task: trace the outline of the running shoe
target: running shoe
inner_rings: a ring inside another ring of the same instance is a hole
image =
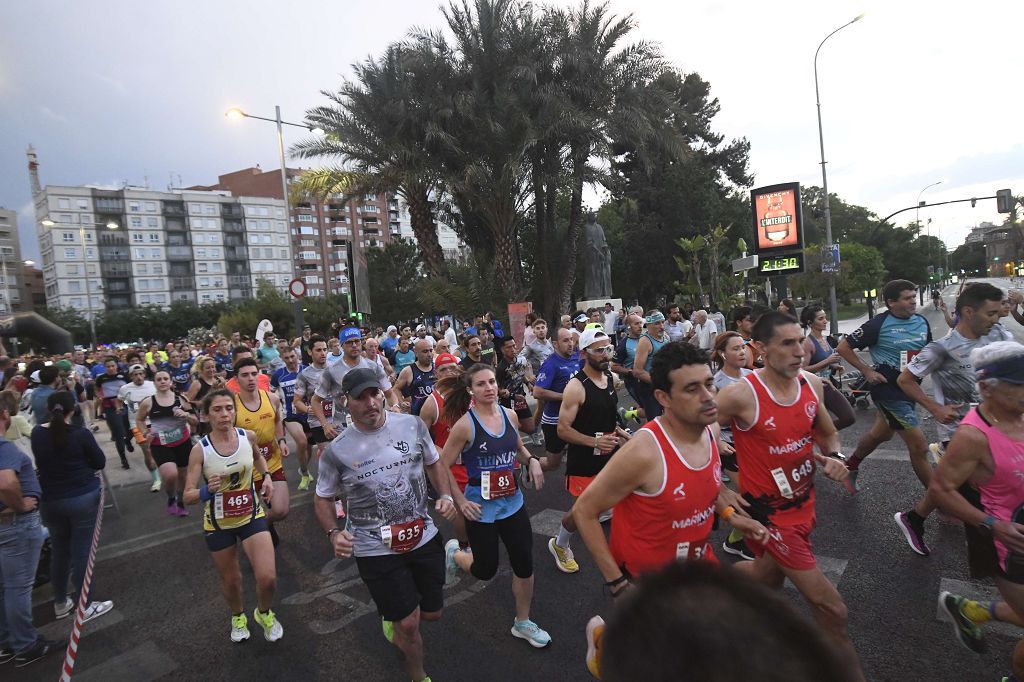
[[[600,513],[598,518],[599,522],[603,524],[609,521],[613,518],[613,509],[609,509]]]
[[[532,621],[528,619],[523,621],[515,620],[511,630],[511,634],[516,637],[528,641],[534,648],[542,648],[550,644],[551,638],[549,634]]]
[[[446,584],[452,581],[457,573],[458,567],[455,561],[455,552],[459,550],[459,543],[457,539],[451,539],[444,545],[445,553],[445,567],[446,577],[445,582]]]
[[[941,442],[935,442],[929,444],[928,449],[934,465],[937,466],[944,455],[944,449]]]
[[[731,543],[728,538],[722,543],[722,548],[725,553],[738,557],[743,560],[749,561],[753,561],[755,557],[746,544],[745,539],[741,538]]]
[[[930,549],[924,541],[924,536],[925,532],[923,520],[917,520],[908,512],[898,512],[894,514],[894,519],[912,550],[916,553],[922,556],[928,556],[930,553]]]
[[[86,608],[83,614],[82,623],[84,623],[97,618],[109,612],[113,609],[113,601],[94,601]]]
[[[160,492],[162,485],[161,480],[157,479],[152,482],[150,489],[150,492]]]
[[[177,503],[177,508],[176,515],[180,517],[188,517],[190,514],[186,506],[183,502]]]
[[[30,648],[14,656],[15,667],[24,667],[42,658],[53,651],[59,651],[65,649],[67,645],[67,639],[53,640],[49,640],[42,637],[38,637],[34,645]]]
[[[62,619],[68,616],[74,611],[75,603],[67,596],[62,604],[54,604],[55,617],[58,619]]]
[[[855,468],[848,470],[848,476],[841,483],[850,495],[855,495],[860,491],[860,487],[858,483],[858,478],[859,470]]]
[[[987,649],[987,644],[985,640],[983,630],[973,621],[964,614],[962,609],[966,599],[961,596],[955,595],[947,591],[941,591],[938,600],[939,605],[951,619],[954,627],[954,631],[957,639],[964,647],[976,653],[981,654],[985,653]]]
[[[254,611],[254,619],[264,630],[265,639],[269,642],[277,642],[283,635],[283,628],[276,618],[276,616],[272,610],[268,610],[265,614],[261,614],[257,607]]]
[[[93,423],[90,428],[93,433],[95,433],[99,432],[100,428],[99,424]]]
[[[721,474],[721,479],[723,483],[729,483],[733,481],[724,468],[723,467]]]
[[[389,643],[393,643],[394,637],[394,625],[393,621],[389,621],[382,618],[381,622],[382,624],[382,631],[384,636]]]
[[[0,649],[0,665],[4,664],[14,659],[16,654],[13,650],[4,648],[6,649]]]
[[[533,438],[534,444],[541,447],[545,445],[545,438],[542,431],[538,430],[533,434]]]
[[[133,439],[129,437],[125,441],[125,445],[127,449],[128,452],[133,452],[135,451],[135,447],[133,441]]]
[[[589,671],[595,678],[600,679],[600,648],[601,640],[605,626],[605,623],[600,616],[594,616],[588,622],[586,629],[587,649],[586,660],[586,664]]]
[[[308,474],[301,474],[300,481],[298,485],[298,490],[305,491],[309,489],[309,486],[312,481],[312,477]]]
[[[232,642],[237,643],[248,640],[251,635],[247,626],[247,617],[242,613],[231,617],[231,626],[230,637]]]
[[[168,500],[166,510],[167,515],[176,516],[178,515],[176,500],[173,499],[173,498]]]
[[[575,560],[571,548],[562,548],[557,545],[555,538],[550,538],[548,544],[549,551],[555,559],[557,568],[564,573],[574,573],[579,571],[579,566]]]

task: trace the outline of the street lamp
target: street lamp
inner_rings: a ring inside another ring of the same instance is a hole
[[[924,192],[933,187],[943,183],[943,180],[938,180],[922,188],[918,195],[915,210],[915,223],[919,231],[920,224],[919,221],[919,209],[922,205],[921,198]],[[931,263],[931,244],[929,239],[927,243],[927,258],[930,265]],[[930,220],[929,220],[926,231],[926,236],[930,237]]]
[[[268,118],[249,114],[237,107],[229,109],[225,113],[226,117],[233,120],[239,120],[243,118],[249,118],[276,123],[279,157],[281,168],[281,178],[283,197],[285,204],[286,222],[289,226],[289,234],[291,227],[290,202],[287,181],[287,170],[283,139],[283,125],[303,128],[315,134],[323,134],[324,130],[316,126],[288,122],[281,119],[280,106],[275,106],[275,118]],[[301,336],[302,328],[301,310],[296,306],[296,314],[297,334]]]
[[[86,256],[85,233],[85,227],[90,223],[84,223],[79,225],[79,232],[82,245],[82,259],[83,273],[85,284],[85,293],[88,307],[91,339],[91,348],[96,348],[96,336],[94,318],[94,310],[91,295],[89,288],[88,265]],[[119,228],[119,224],[115,220],[110,220],[104,223],[91,223],[93,227],[103,226],[108,229],[115,230]],[[45,218],[39,223],[46,227],[51,228],[58,224],[49,218]]]
[[[817,60],[819,52],[826,41],[838,32],[863,18],[863,12],[850,21],[831,32],[820,43],[815,53],[814,60],[814,72],[820,152],[824,199],[824,210],[827,246],[831,249],[833,243],[829,196],[827,181],[826,163],[824,150],[820,94],[819,90]],[[829,293],[830,299],[830,331],[833,336],[838,333],[838,313],[835,283],[835,274],[831,274],[830,279]]]

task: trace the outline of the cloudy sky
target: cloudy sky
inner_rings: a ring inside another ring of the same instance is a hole
[[[715,127],[728,137],[746,136],[752,143],[751,159],[758,186],[788,181],[821,185],[813,73],[814,50],[827,34],[864,11],[866,17],[829,39],[818,58],[830,190],[881,215],[915,204],[921,188],[941,180],[922,197],[930,202],[991,195],[1004,186],[1024,193],[1024,89],[1019,86],[1019,27],[1024,25],[1024,1],[1004,0],[954,4],[912,0],[672,2],[653,0],[611,0],[616,13],[633,12],[639,25],[635,38],[660,42],[673,63],[708,79],[722,106]],[[184,185],[214,183],[218,174],[257,164],[268,170],[278,166],[273,125],[257,121],[227,121],[222,114],[232,105],[269,118],[279,103],[285,119],[301,121],[305,109],[324,102],[319,90],[336,88],[352,63],[377,52],[415,26],[439,26],[442,18],[434,0],[403,0],[282,3],[262,0],[114,2],[38,0],[0,5],[0,25],[6,26],[0,54],[0,205],[19,210],[24,257],[38,256],[24,151],[31,142],[39,154],[43,184],[132,183],[162,189],[180,176]],[[1002,222],[992,201],[922,210],[933,231],[954,247],[980,221]]]

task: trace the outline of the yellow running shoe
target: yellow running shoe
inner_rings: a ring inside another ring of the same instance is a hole
[[[302,474],[298,486],[298,490],[303,491],[307,491],[313,479],[309,474]]]
[[[277,642],[283,635],[283,628],[276,618],[276,616],[272,610],[268,610],[265,614],[261,614],[257,607],[254,611],[254,618],[258,624],[263,627],[266,640],[270,642]]]
[[[233,642],[238,643],[249,639],[250,633],[247,627],[247,619],[244,613],[232,616],[231,620],[231,628],[230,637]]]
[[[394,622],[382,619],[382,630],[385,637],[389,643],[393,643],[394,635]]]
[[[562,548],[557,545],[555,538],[551,538],[548,543],[548,547],[550,552],[555,559],[557,568],[561,571],[567,573],[574,573],[579,571],[579,566],[575,560],[571,548]]]
[[[588,670],[595,678],[600,679],[600,663],[601,653],[600,649],[605,623],[600,616],[594,616],[589,621],[586,627],[587,649],[586,662]]]

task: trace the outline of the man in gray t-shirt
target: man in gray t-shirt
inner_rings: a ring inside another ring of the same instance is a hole
[[[419,628],[419,620],[438,620],[443,606],[443,589],[446,581],[445,554],[436,528],[428,512],[427,476],[439,494],[435,509],[450,521],[457,515],[449,490],[449,478],[423,422],[413,415],[387,413],[376,369],[358,368],[346,373],[340,386],[352,418],[352,425],[333,441],[320,460],[314,504],[316,515],[339,559],[356,556],[356,566],[384,622],[385,633],[393,632],[393,643],[403,651],[407,679],[424,679],[422,642],[407,633]],[[347,498],[351,531],[337,528],[336,496]]]
[[[342,357],[337,362],[329,363],[327,369],[321,374],[319,383],[310,401],[310,415],[322,424],[325,436],[331,440],[338,434],[338,424],[343,424],[345,420],[342,396],[342,385],[345,375],[354,369],[365,368],[373,370],[382,390],[392,406],[396,408],[400,403],[400,397],[394,395],[391,383],[382,366],[362,355],[362,342],[361,333],[358,329],[349,327],[342,330],[339,336],[342,343],[343,351]],[[323,404],[324,400],[334,400],[336,406],[334,423],[324,417]]]

